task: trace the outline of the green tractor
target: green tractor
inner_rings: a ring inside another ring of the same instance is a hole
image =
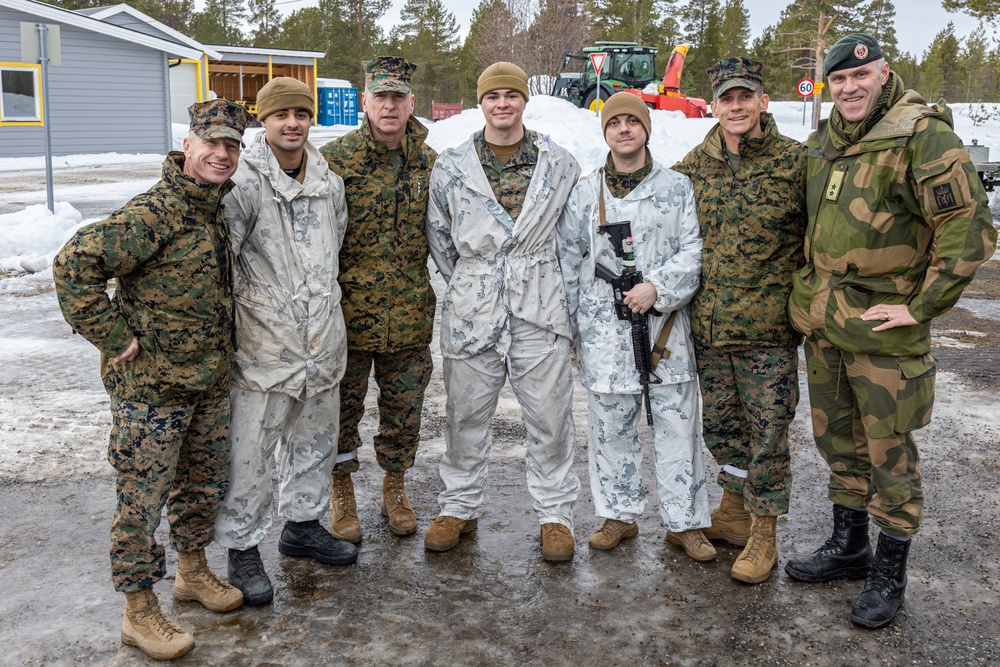
[[[616,92],[627,89],[642,89],[659,78],[655,66],[656,48],[640,46],[633,42],[613,42],[601,41],[590,47],[584,47],[582,56],[565,51],[562,65],[564,70],[574,60],[586,61],[586,70],[582,73],[560,72],[553,85],[552,95],[568,100],[577,106],[596,111],[603,106],[603,102]],[[597,77],[589,55],[598,52],[607,53],[606,59],[601,69],[600,88],[597,87]]]

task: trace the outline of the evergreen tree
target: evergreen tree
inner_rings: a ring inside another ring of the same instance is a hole
[[[996,82],[996,72],[990,61],[990,45],[984,25],[980,25],[966,38],[963,51],[961,55],[965,76],[962,82],[961,101],[970,102],[981,102],[987,100],[990,91],[996,90],[993,86]]]
[[[432,101],[451,102],[459,100],[459,49],[458,24],[453,14],[447,11],[440,0],[407,0],[401,12],[401,23],[394,31],[394,38],[399,40],[402,55],[418,66],[413,81],[413,87],[416,98],[416,112],[430,118]]]
[[[921,85],[918,89],[929,102],[943,98],[948,101],[957,101],[961,88],[964,68],[959,62],[959,43],[954,34],[954,24],[950,21],[945,28],[937,34],[931,45],[925,53],[921,65]]]
[[[711,99],[710,83],[706,73],[720,58],[721,50],[720,41],[723,18],[718,0],[690,0],[680,15],[685,28],[684,39],[691,48],[685,61],[685,70],[687,74],[685,89],[703,98]]]
[[[995,27],[1000,19],[1000,0],[943,0],[942,5],[947,11],[954,12],[962,12],[981,20],[986,21]]]
[[[382,55],[379,51],[384,45],[384,34],[378,22],[391,5],[391,0],[319,0],[319,9],[324,18],[324,27],[327,31],[325,49],[328,75],[349,80],[361,90],[364,85],[364,68],[367,62],[377,55]]]
[[[719,46],[720,58],[735,57],[746,54],[750,36],[749,13],[741,0],[727,0],[722,10],[722,21],[719,38]]]
[[[878,41],[887,60],[892,63],[899,54],[899,50],[895,27],[895,17],[896,13],[893,0],[871,0],[869,5],[863,9],[864,32],[871,35]]]
[[[905,88],[917,89],[920,77],[920,67],[915,57],[907,52],[905,52],[893,59],[890,64],[892,71],[896,73],[901,79]]]
[[[241,30],[241,26],[245,21],[247,12],[244,0],[208,0],[204,10],[196,14],[193,23],[193,32],[192,37],[203,44],[214,44],[232,46],[240,46],[245,45],[245,38]]]
[[[273,47],[277,45],[280,35],[281,16],[275,5],[275,0],[247,0],[247,21],[252,28],[251,35],[251,45],[257,47]]]
[[[195,13],[193,0],[130,0],[129,4],[141,12],[167,26],[185,35],[191,35],[193,26],[193,18]]]

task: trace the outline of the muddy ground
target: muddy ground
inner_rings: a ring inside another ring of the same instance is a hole
[[[364,534],[358,564],[338,569],[278,555],[276,530],[260,547],[277,592],[273,605],[218,614],[170,599],[171,577],[155,587],[168,612],[195,636],[199,646],[178,665],[576,665],[1000,665],[1000,470],[997,375],[1000,332],[987,302],[1000,303],[1000,261],[986,265],[966,294],[973,308],[958,307],[936,321],[934,352],[941,362],[934,421],[917,436],[923,460],[926,521],[911,550],[906,606],[891,626],[876,632],[852,627],[848,616],[862,581],[807,585],[790,580],[780,568],[791,554],[813,550],[829,534],[830,505],[825,496],[826,470],[811,441],[805,389],[791,433],[794,481],[790,515],[778,525],[779,567],[765,584],[747,587],[727,575],[740,550],[721,545],[717,562],[698,565],[668,543],[651,507],[640,520],[640,536],[611,552],[590,551],[586,539],[598,525],[590,498],[586,464],[584,391],[576,385],[577,470],[584,487],[575,509],[577,553],[571,563],[553,564],[542,561],[537,527],[525,485],[520,414],[512,392],[505,390],[494,424],[492,463],[481,527],[450,553],[425,552],[421,534],[436,513],[437,463],[443,450],[444,400],[439,356],[423,414],[422,447],[407,481],[421,527],[415,537],[395,538],[377,512],[381,479],[370,445],[374,419],[366,415],[361,472],[355,475]],[[119,641],[123,599],[111,586],[106,543],[114,501],[114,480],[103,457],[109,420],[93,348],[66,328],[44,276],[33,280],[7,276],[0,283],[0,665],[157,665]],[[225,552],[214,545],[208,555],[217,572],[225,572]],[[647,490],[654,491],[646,454]],[[711,483],[713,505],[722,493]]]

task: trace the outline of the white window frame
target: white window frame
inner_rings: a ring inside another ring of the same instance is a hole
[[[21,116],[11,116],[7,114],[3,106],[3,97],[2,76],[0,76],[0,126],[39,126],[44,125],[41,82],[41,66],[37,64],[15,63],[0,62],[0,74],[5,71],[27,72],[31,74],[34,87],[35,112],[33,117]]]

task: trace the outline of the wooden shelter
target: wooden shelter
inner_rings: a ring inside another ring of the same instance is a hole
[[[326,55],[322,52],[213,45],[205,47],[221,56],[216,60],[206,55],[209,90],[221,98],[238,102],[245,105],[251,113],[256,113],[257,92],[271,79],[278,76],[286,76],[298,79],[313,89],[314,98],[318,99],[316,79],[316,60]]]

